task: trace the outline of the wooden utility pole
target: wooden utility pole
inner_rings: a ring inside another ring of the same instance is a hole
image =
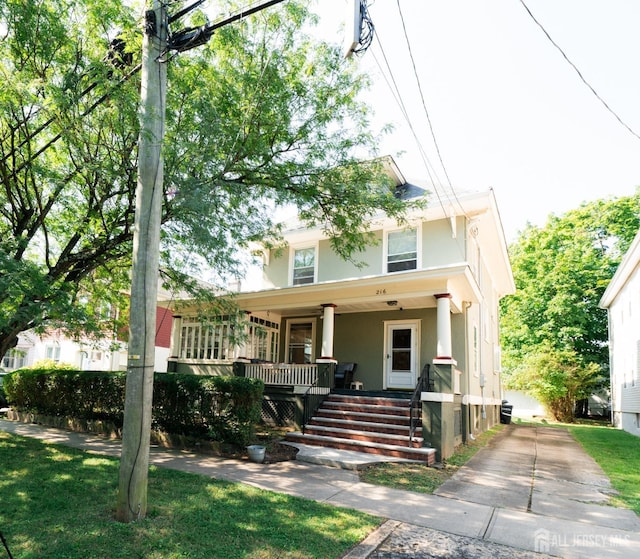
[[[141,94],[141,127],[138,148],[138,174],[133,245],[133,256],[127,374],[123,432],[116,520],[129,522],[146,517],[147,506],[147,486],[154,368],[157,294],[158,288],[160,232],[163,190],[163,163],[161,150],[163,142],[167,77],[166,66],[161,57],[166,54],[168,23],[166,8],[159,0],[152,0],[152,9],[146,12],[142,59]]]
[[[187,27],[169,36],[169,25],[202,4],[205,0],[195,0],[192,4],[170,17],[164,4],[159,0],[152,0],[152,8],[146,12],[142,59],[141,94],[141,128],[138,146],[138,176],[133,244],[133,258],[126,391],[116,519],[123,522],[129,522],[146,517],[149,455],[155,361],[156,312],[159,269],[159,253],[163,190],[163,172],[162,147],[164,131],[167,78],[165,58],[170,50],[181,52],[206,44],[216,29],[284,1],[270,0],[236,13],[217,23],[196,28]]]

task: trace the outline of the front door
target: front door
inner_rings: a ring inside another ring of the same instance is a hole
[[[387,322],[385,334],[386,342],[385,367],[385,388],[392,389],[415,389],[417,374],[418,322],[395,322]]]

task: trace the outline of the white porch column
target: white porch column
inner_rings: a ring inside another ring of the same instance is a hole
[[[253,355],[249,356],[249,352],[248,343],[249,343],[250,317],[252,313],[249,311],[244,311],[244,315],[239,326],[243,330],[243,334],[245,334],[244,341],[238,345],[234,347],[233,354],[233,358],[243,358],[256,357]],[[277,359],[273,356],[271,356],[270,359],[275,361]]]
[[[180,340],[182,324],[182,317],[178,315],[173,316],[171,332],[170,339],[170,357],[178,357],[180,350]]]
[[[437,358],[441,358],[452,359],[451,325],[451,318],[450,305],[451,293],[435,294],[437,302]]]
[[[322,340],[321,357],[333,357],[334,326],[334,320],[336,304],[323,304],[323,329]]]

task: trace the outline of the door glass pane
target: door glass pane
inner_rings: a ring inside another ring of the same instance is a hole
[[[404,329],[394,329],[392,333],[392,370],[397,371],[407,371],[411,370],[411,329],[408,328]]]
[[[394,350],[392,356],[392,367],[394,371],[411,371],[411,352],[404,350]]]

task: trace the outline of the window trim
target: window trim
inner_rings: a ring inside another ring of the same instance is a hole
[[[420,223],[416,225],[402,228],[388,229],[384,230],[383,239],[383,274],[396,274],[404,272],[410,272],[421,269],[422,265],[422,224]],[[415,269],[393,271],[389,271],[388,267],[389,265],[389,235],[393,233],[408,231],[413,230],[416,232],[416,265]]]
[[[290,246],[289,257],[289,286],[298,286],[311,285],[317,283],[318,279],[318,242],[313,243],[309,243],[293,245]],[[314,262],[313,277],[311,282],[296,284],[294,283],[295,261],[295,255],[297,251],[307,250],[311,248],[314,252]]]

